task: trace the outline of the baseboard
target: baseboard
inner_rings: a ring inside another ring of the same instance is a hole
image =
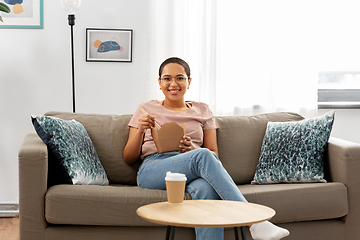
[[[17,204],[0,204],[0,217],[15,217],[19,216],[19,205]]]

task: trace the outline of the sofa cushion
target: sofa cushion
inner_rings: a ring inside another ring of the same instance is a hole
[[[245,184],[250,183],[253,178],[258,161],[260,156],[260,152],[268,121],[275,122],[297,121],[305,119],[301,115],[294,113],[278,112],[276,113],[263,114],[254,116],[226,116],[222,117],[218,116],[216,118],[220,128],[217,131],[217,138],[220,159],[223,165],[235,182],[237,184]]]
[[[108,179],[89,136],[82,124],[74,120],[69,121],[54,117],[44,116],[32,116],[32,121],[36,131],[40,137],[48,147],[55,163],[49,161],[49,165],[54,165],[58,166],[57,170],[61,173],[55,175],[63,176],[62,183],[83,184],[91,184],[108,185],[109,183]]]
[[[338,218],[344,216],[348,213],[348,199],[347,188],[343,183],[335,182],[330,182],[328,183],[296,183],[282,184],[260,185],[242,185],[239,188],[249,202],[261,204],[268,206],[274,209],[276,212],[275,216],[270,220],[276,223],[295,222],[328,219]]]
[[[164,201],[167,201],[166,191],[160,190],[143,189],[139,187],[135,186],[114,185],[108,186],[62,185],[56,185],[47,190],[45,200],[45,216],[48,223],[59,224],[94,225],[117,226],[149,226],[154,225],[140,218],[136,213],[137,208],[146,204]],[[190,193],[185,193],[185,199],[191,199]]]
[[[335,112],[331,111],[322,116],[295,122],[269,122],[266,131],[261,150],[261,153],[252,184],[261,184],[285,182],[325,182],[324,177],[324,165],[323,156],[331,131],[334,119]]]
[[[156,202],[166,201],[166,191],[158,190],[143,189],[135,186],[102,186],[68,185],[57,185],[50,188],[47,192],[45,200],[45,215],[47,222],[55,224],[96,225],[119,226],[153,226],[155,224],[142,220],[136,213],[137,208],[143,205]],[[273,208],[277,212],[272,221],[278,223],[338,218],[347,214],[348,208],[346,187],[341,183],[308,183],[306,184],[285,184],[261,185],[245,185],[239,186],[245,197],[251,202],[262,204]],[[188,193],[185,196],[186,199],[192,199]]]
[[[136,176],[139,165],[139,162],[131,166],[128,166],[123,159],[123,150],[127,141],[129,129],[128,124],[131,118],[131,115],[113,115],[91,114],[56,112],[49,112],[44,115],[61,118],[67,120],[75,119],[77,121],[83,124],[91,139],[101,162],[105,170],[110,183],[136,185]]]

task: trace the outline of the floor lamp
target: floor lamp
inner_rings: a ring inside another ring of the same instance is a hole
[[[82,0],[60,0],[62,6],[68,13],[68,22],[71,28],[71,44],[72,64],[72,87],[73,107],[73,113],[75,113],[75,81],[74,52],[73,30],[73,28],[74,24],[75,26],[75,14],[76,10],[80,7],[81,1]]]

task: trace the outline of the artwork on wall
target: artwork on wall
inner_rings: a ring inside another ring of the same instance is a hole
[[[4,22],[0,22],[0,28],[38,28],[43,29],[43,0],[0,0],[0,2],[6,4],[10,9],[10,13],[1,13],[3,21]]]
[[[132,62],[132,30],[116,29],[104,29],[86,28],[86,61],[101,62]]]

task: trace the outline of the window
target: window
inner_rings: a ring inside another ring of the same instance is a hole
[[[360,72],[320,72],[318,75],[318,109],[334,108],[351,109],[360,108]]]

